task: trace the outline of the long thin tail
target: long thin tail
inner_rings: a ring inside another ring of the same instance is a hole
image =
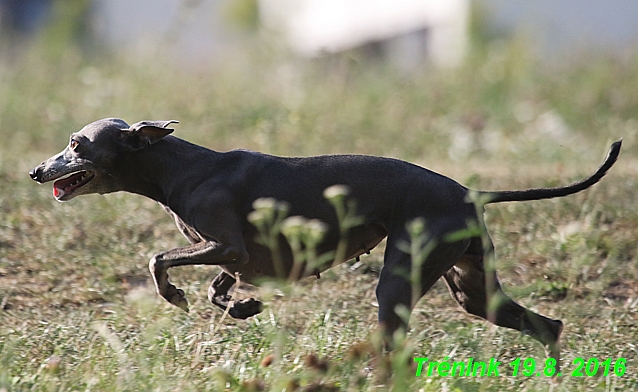
[[[594,174],[584,180],[565,186],[553,188],[538,188],[523,190],[506,191],[484,192],[479,192],[486,204],[504,202],[537,200],[567,196],[581,191],[586,189],[598,182],[614,164],[618,158],[622,143],[622,139],[612,144],[606,158]]]

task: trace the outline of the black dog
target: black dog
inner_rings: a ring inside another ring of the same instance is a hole
[[[274,263],[271,250],[255,241],[257,229],[246,220],[256,199],[271,198],[288,203],[290,214],[323,221],[328,229],[317,250],[321,253],[334,252],[341,239],[347,245],[339,262],[368,252],[387,236],[384,264],[376,291],[379,305],[379,322],[388,337],[407,324],[395,311],[398,305],[410,310],[440,277],[444,278],[454,298],[466,311],[499,325],[524,332],[550,348],[551,355],[558,361],[562,322],[544,317],[520,306],[502,292],[495,273],[484,268],[484,258],[493,251],[480,217],[467,189],[449,178],[400,160],[370,156],[334,155],[303,158],[283,158],[242,150],[219,153],[168,135],[174,130],[166,127],[175,121],[144,121],[130,126],[120,119],[104,119],[90,124],[72,135],[69,146],[59,154],[45,161],[30,172],[32,178],[41,183],[54,180],[54,196],[62,202],[82,194],[126,191],[143,195],[158,201],[172,217],[191,245],[158,254],[151,259],[149,266],[159,294],[169,302],[187,311],[188,304],[183,291],[169,283],[167,271],[171,267],[196,264],[219,265],[224,269],[213,281],[209,289],[209,300],[236,318],[246,318],[261,312],[262,303],[253,299],[231,303],[228,291],[235,283],[235,273],[248,283],[262,277],[288,276],[294,269],[293,254],[283,236],[279,236],[280,260]],[[608,156],[592,177],[565,187],[496,192],[475,192],[482,204],[561,197],[584,190],[599,181],[616,161],[622,144],[618,141],[612,145]],[[356,200],[356,215],[364,218],[342,236],[334,207],[323,197],[325,188],[345,184],[349,198]],[[398,245],[411,240],[407,225],[418,219],[426,221],[429,252],[416,270],[417,288],[408,274],[415,269],[411,255]],[[296,278],[318,273],[336,263],[306,268]],[[488,306],[488,298],[498,298],[497,306]],[[453,236],[462,232],[475,234]]]

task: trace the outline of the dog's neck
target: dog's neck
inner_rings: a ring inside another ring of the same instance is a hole
[[[119,165],[118,176],[124,191],[142,195],[168,206],[184,205],[180,199],[186,197],[208,177],[218,161],[218,157],[222,154],[190,143],[178,138],[169,136],[149,146],[128,155],[124,161]]]

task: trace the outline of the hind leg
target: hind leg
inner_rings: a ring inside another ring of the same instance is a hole
[[[416,303],[465,251],[470,241],[462,241],[451,243],[442,243],[437,245],[426,257],[417,274],[418,279],[413,272],[412,256],[398,248],[397,244],[410,242],[408,233],[403,232],[401,236],[389,235],[384,258],[384,264],[376,290],[377,299],[379,306],[379,324],[383,331],[386,346],[391,349],[394,332],[399,331],[407,331],[408,317]],[[403,308],[407,313],[397,313],[398,308]]]
[[[560,356],[559,338],[563,328],[563,323],[559,320],[550,319],[527,309],[518,304],[511,299],[502,291],[495,272],[485,270],[482,255],[468,253],[463,255],[453,267],[443,275],[453,298],[468,312],[485,319],[497,325],[517,330],[530,336],[549,348],[551,357],[557,361],[557,370],[559,366]],[[475,250],[480,247],[480,239],[475,239],[470,247]]]

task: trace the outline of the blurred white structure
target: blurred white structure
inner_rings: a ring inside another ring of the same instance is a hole
[[[334,53],[370,43],[381,43],[384,56],[408,66],[420,63],[426,58],[438,65],[453,66],[460,63],[466,50],[469,0],[258,0],[260,19],[265,28],[281,34],[294,52],[304,56],[314,56],[323,52]],[[223,21],[223,8],[226,0],[202,0],[194,2],[171,0],[94,0],[92,8],[95,31],[99,37],[108,43],[124,50],[140,52],[157,51],[157,45],[172,46],[180,56],[194,60],[205,60],[221,54],[233,45],[233,33]]]
[[[468,40],[467,34],[470,4],[468,0],[269,0],[259,0],[261,19],[265,27],[282,34],[292,49],[305,56],[314,56],[324,53],[335,53],[372,43],[382,44],[383,50],[394,60],[409,65],[426,57],[438,66],[455,66],[461,63],[467,48]]]
[[[581,49],[613,51],[623,53],[638,46],[638,0],[358,0],[255,0],[258,4],[262,25],[268,30],[275,31],[294,52],[311,57],[325,52],[334,53],[362,46],[370,46],[388,60],[410,67],[421,65],[425,59],[442,66],[454,66],[461,62],[467,49],[470,7],[480,7],[485,30],[495,37],[507,37],[521,30],[537,40],[547,57],[557,58]],[[241,33],[230,28],[225,18],[225,8],[235,0],[93,0],[91,12],[93,31],[102,43],[134,55],[141,53],[164,56],[188,64],[224,58],[240,45]]]

